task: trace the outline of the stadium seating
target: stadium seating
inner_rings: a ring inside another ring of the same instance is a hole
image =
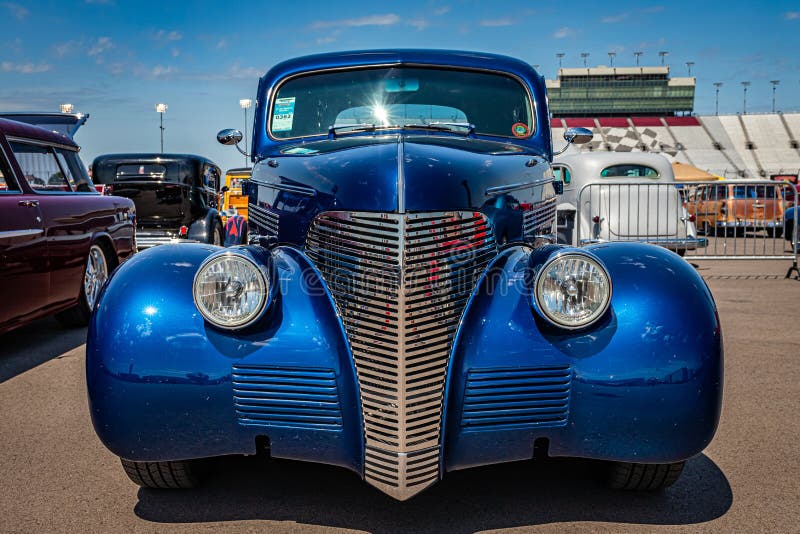
[[[620,152],[645,151],[661,153],[673,161],[687,163],[711,173],[728,178],[758,178],[781,174],[800,174],[800,148],[795,147],[800,140],[800,113],[784,114],[664,117],[555,118],[552,123],[555,146],[560,148],[564,128],[578,126],[590,128],[595,134],[595,138],[590,144],[580,147],[581,151],[611,150]]]

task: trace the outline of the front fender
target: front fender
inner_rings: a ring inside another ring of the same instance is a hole
[[[221,221],[219,213],[216,209],[208,209],[205,215],[191,223],[188,229],[188,239],[198,242],[207,243],[212,243],[211,233],[214,229],[217,223],[221,224]]]
[[[717,310],[707,286],[691,265],[669,251],[648,244],[616,243],[584,247],[604,263],[613,283],[613,295],[608,313],[593,326],[578,332],[562,331],[545,322],[531,307],[528,266],[530,254],[548,254],[518,246],[503,251],[484,278],[467,310],[451,358],[445,427],[445,469],[450,470],[498,462],[532,458],[534,440],[547,440],[551,456],[571,456],[610,460],[659,463],[683,460],[703,450],[715,433],[721,409],[723,348]]]
[[[88,394],[93,425],[102,442],[118,456],[132,460],[162,461],[256,452],[256,438],[268,437],[272,456],[340,465],[361,473],[363,460],[363,434],[352,359],[335,308],[317,273],[300,251],[282,247],[271,251],[280,293],[265,318],[248,330],[234,332],[218,329],[204,321],[191,299],[193,279],[201,263],[221,248],[197,244],[154,246],[124,263],[107,282],[89,328],[86,365]]]

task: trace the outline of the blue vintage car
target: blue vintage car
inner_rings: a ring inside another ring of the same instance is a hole
[[[199,483],[207,459],[221,455],[267,453],[275,457],[345,466],[394,499],[409,499],[453,470],[543,456],[591,458],[608,462],[611,487],[647,490],[665,488],[679,477],[685,460],[703,451],[715,433],[721,406],[723,349],[720,326],[712,294],[691,266],[669,250],[646,244],[606,243],[579,248],[553,245],[557,185],[551,169],[553,147],[543,78],[523,61],[491,54],[445,51],[387,50],[314,55],[280,63],[260,80],[252,143],[253,172],[249,187],[249,244],[227,248],[201,244],[157,247],[136,255],[111,275],[94,313],[87,345],[88,394],[95,431],[138,485],[182,489]],[[493,218],[500,211],[493,197],[523,212],[519,218],[505,217],[502,245]],[[242,133],[227,129],[218,138],[235,145]],[[586,142],[586,132],[568,130],[567,141]]]

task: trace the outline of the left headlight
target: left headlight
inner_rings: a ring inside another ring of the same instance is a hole
[[[569,329],[583,328],[597,321],[605,312],[610,304],[612,288],[608,273],[598,260],[584,253],[571,252],[556,255],[545,263],[538,272],[534,281],[534,295],[536,307],[543,317],[559,327]]]
[[[232,329],[245,327],[259,318],[267,302],[269,287],[267,276],[252,260],[240,254],[228,253],[211,258],[203,263],[195,276],[193,286],[193,294],[195,305],[206,320],[219,327]]]

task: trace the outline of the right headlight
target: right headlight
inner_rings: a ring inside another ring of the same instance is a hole
[[[201,265],[194,278],[193,295],[196,307],[206,320],[219,327],[232,329],[245,327],[257,320],[266,306],[269,292],[269,283],[266,273],[250,259],[243,255],[234,253],[226,253],[212,257]]]
[[[602,316],[610,304],[612,288],[608,273],[598,260],[585,253],[571,252],[556,255],[545,263],[538,272],[534,280],[534,295],[536,307],[544,318],[561,328],[574,329],[589,326]]]

